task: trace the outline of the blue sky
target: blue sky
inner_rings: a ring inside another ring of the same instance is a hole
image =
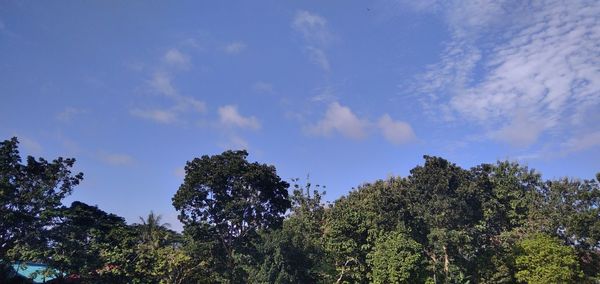
[[[184,162],[205,154],[216,154],[228,149],[249,149],[250,159],[275,165],[282,179],[310,176],[312,182],[327,185],[327,200],[333,200],[360,184],[393,175],[407,176],[409,170],[422,162],[422,154],[442,156],[464,167],[507,159],[521,162],[542,172],[545,178],[569,177],[592,178],[600,169],[600,8],[598,1],[380,1],[180,1],[68,1],[60,2],[4,1],[0,2],[0,136],[4,139],[18,135],[23,153],[50,158],[61,156],[75,157],[86,178],[67,201],[80,200],[127,218],[131,222],[153,210],[179,229],[171,199],[182,180]]]

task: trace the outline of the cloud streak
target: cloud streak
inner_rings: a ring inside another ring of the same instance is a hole
[[[175,48],[171,48],[173,49],[168,50],[163,57],[164,62],[165,62],[170,65],[173,66],[181,68],[185,68],[189,67],[190,63],[190,58],[177,49]]]
[[[99,156],[100,160],[105,163],[112,166],[125,166],[133,164],[136,160],[131,156],[126,154],[118,153],[107,153],[103,152],[99,154]]]
[[[227,44],[224,48],[224,50],[226,53],[234,55],[243,52],[246,48],[246,44],[242,42],[234,42]]]
[[[443,113],[445,119],[460,119],[465,122],[483,126],[489,138],[508,143],[514,146],[524,147],[536,143],[542,135],[568,136],[583,129],[598,129],[599,121],[586,117],[586,113],[600,106],[600,32],[599,3],[590,1],[541,1],[526,5],[508,1],[451,2],[436,3],[424,8],[443,12],[449,27],[453,32],[453,37],[442,54],[440,62],[429,67],[429,71],[420,77],[417,91],[423,94],[423,106],[431,113]],[[513,16],[528,15],[508,25]]]
[[[173,85],[170,73],[163,70],[159,70],[153,74],[151,79],[147,83],[153,93],[157,94],[169,100],[171,105],[169,107],[139,108],[134,108],[129,111],[131,115],[139,118],[146,119],[163,124],[170,124],[184,121],[183,115],[190,112],[200,113],[204,113],[207,108],[205,102],[190,96],[181,95]],[[177,65],[183,64],[181,55],[172,48],[165,55],[163,59]]]
[[[327,20],[323,17],[317,14],[306,11],[298,11],[295,16],[292,22],[292,28],[302,36],[305,45],[304,49],[312,63],[318,66],[323,70],[327,72],[331,69],[328,57],[325,50],[333,40],[333,36],[329,30],[327,24]]]

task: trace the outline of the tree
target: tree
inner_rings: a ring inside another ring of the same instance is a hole
[[[377,239],[373,250],[368,256],[368,261],[372,268],[372,283],[424,283],[426,278],[426,260],[422,254],[423,249],[421,245],[401,230],[396,230],[391,232],[384,234]]]
[[[543,232],[559,238],[575,248],[581,260],[581,266],[586,275],[597,278],[600,274],[600,233],[600,186],[597,180],[584,180],[563,178],[558,180],[548,181],[544,184],[543,195],[534,211],[535,218],[534,231]]]
[[[517,269],[516,278],[519,282],[536,284],[537,283],[577,283],[579,278],[583,276],[579,266],[577,257],[573,248],[562,244],[559,239],[551,237],[545,234],[537,233],[525,239],[518,243],[516,261]]]
[[[257,264],[251,267],[249,283],[330,283],[332,279],[328,278],[332,268],[324,249],[323,240],[323,224],[325,216],[325,209],[321,199],[324,192],[319,191],[319,185],[313,190],[310,181],[304,187],[297,184],[298,179],[294,179],[294,193],[292,197],[293,205],[291,213],[284,222],[282,229],[261,234],[261,239],[257,246],[258,250]]]
[[[247,276],[240,264],[247,261],[248,255],[255,250],[251,242],[258,237],[258,230],[267,230],[280,227],[283,220],[283,215],[291,206],[287,191],[289,184],[281,179],[276,173],[275,167],[255,162],[251,163],[247,161],[248,152],[244,151],[227,151],[219,155],[201,157],[188,162],[185,168],[186,176],[183,183],[173,198],[173,205],[180,213],[179,218],[185,226],[186,233],[192,234],[198,239],[202,240],[210,251],[213,259],[223,267],[220,272],[226,281],[237,283],[242,282]]]
[[[61,206],[62,199],[71,193],[73,188],[84,178],[82,173],[73,174],[71,170],[76,160],[60,157],[50,162],[42,158],[37,159],[31,156],[26,157],[26,163],[22,164],[18,149],[18,138],[13,138],[0,143],[0,259],[11,260],[6,254],[16,246],[38,246],[44,244],[45,233],[49,227],[55,221],[53,212]],[[17,258],[17,254],[12,254]]]
[[[324,227],[325,248],[332,259],[336,270],[334,281],[338,283],[369,283],[370,267],[367,262],[367,255],[372,251],[376,238],[381,231],[391,231],[410,217],[405,219],[402,200],[398,198],[402,195],[402,179],[393,178],[385,181],[378,181],[372,184],[366,184],[351,192],[346,196],[339,198],[327,212]]]
[[[49,229],[48,235],[49,239],[47,258],[50,262],[50,265],[65,273],[79,275],[85,279],[95,275],[97,270],[101,269],[107,264],[101,255],[103,249],[116,247],[120,241],[120,235],[116,235],[115,232],[127,226],[124,219],[116,215],[107,213],[99,209],[95,206],[91,206],[82,202],[74,201],[69,208],[64,208],[58,211],[59,220],[56,225]]]
[[[140,236],[142,242],[148,245],[152,248],[157,248],[161,246],[162,242],[166,241],[167,236],[168,238],[170,224],[161,222],[163,216],[155,214],[151,211],[146,218],[139,217],[141,223],[138,227],[140,231]]]
[[[515,274],[513,249],[515,243],[529,226],[530,213],[537,205],[540,199],[540,191],[543,184],[540,174],[534,171],[513,162],[502,161],[495,164],[482,164],[470,169],[470,182],[471,192],[475,193],[480,204],[482,214],[472,224],[474,246],[477,252],[468,270],[472,272],[475,277],[475,281],[482,283],[515,283],[514,274]]]
[[[430,261],[430,268],[435,282],[439,281],[444,282],[456,281],[460,278],[466,278],[470,264],[475,256],[476,249],[473,244],[474,231],[472,229],[481,217],[481,205],[477,198],[477,192],[470,185],[470,176],[469,172],[439,157],[424,156],[425,162],[424,166],[418,166],[410,171],[411,175],[407,177],[407,189],[406,193],[407,205],[411,214],[417,220],[411,223],[425,227],[425,230],[418,230],[424,234],[415,238],[423,244],[427,256]]]

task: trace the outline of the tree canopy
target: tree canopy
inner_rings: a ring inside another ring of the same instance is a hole
[[[544,180],[539,172],[514,162],[502,161],[464,168],[440,157],[427,156],[404,177],[393,177],[362,184],[332,202],[324,202],[322,187],[292,179],[293,186],[278,176],[274,166],[248,161],[247,151],[226,151],[221,154],[196,158],[187,162],[185,179],[171,201],[185,227],[183,232],[175,232],[152,211],[134,224],[127,224],[123,218],[77,200],[67,207],[62,201],[82,179],[83,174],[71,172],[75,159],[58,158],[50,162],[42,158],[27,157],[23,164],[18,149],[18,139],[0,142],[0,283],[19,281],[9,267],[14,261],[46,263],[49,267],[43,273],[56,276],[56,283],[448,283],[598,283],[600,279],[600,173],[593,179],[564,178]]]
[[[227,151],[219,155],[201,157],[188,162],[185,168],[186,175],[183,183],[173,198],[173,206],[180,211],[180,219],[186,226],[186,233],[199,237],[212,242],[211,250],[217,249],[224,268],[223,277],[234,282],[242,282],[246,274],[240,267],[246,260],[254,249],[252,243],[258,236],[257,231],[275,229],[280,227],[283,220],[283,214],[290,208],[291,204],[288,195],[289,184],[281,179],[277,174],[275,167],[255,162],[251,163],[247,161],[248,152],[244,151]]]

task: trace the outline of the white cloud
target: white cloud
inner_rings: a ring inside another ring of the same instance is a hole
[[[306,40],[312,43],[320,45],[326,45],[332,40],[332,36],[328,30],[327,25],[326,19],[321,16],[317,14],[306,11],[298,11],[296,14],[292,24],[292,27],[297,31],[301,33]]]
[[[163,59],[167,64],[181,68],[185,68],[189,67],[190,64],[190,60],[188,56],[184,54],[176,48],[172,48],[166,52],[163,58]]]
[[[192,97],[180,95],[177,91],[172,84],[170,77],[164,72],[156,72],[150,82],[150,86],[157,92],[173,100],[176,104],[174,109],[180,111],[184,111],[191,107],[198,112],[204,112],[206,109],[206,104],[202,101],[199,100]]]
[[[292,28],[296,31],[301,34],[305,43],[305,50],[309,57],[310,61],[326,71],[330,71],[330,63],[325,50],[333,40],[333,37],[328,28],[326,19],[319,15],[306,11],[298,11],[292,23]]]
[[[565,154],[572,152],[576,152],[600,146],[600,131],[590,133],[586,133],[577,137],[571,138],[565,142],[561,145]]]
[[[326,54],[325,53],[322,49],[309,46],[307,49],[311,62],[312,62],[320,67],[325,71],[330,71],[330,66],[329,61]]]
[[[65,122],[70,122],[76,116],[80,114],[82,114],[86,112],[86,110],[78,108],[70,107],[66,107],[64,110],[57,114],[56,118],[60,121]]]
[[[156,122],[166,124],[170,124],[178,121],[177,114],[174,110],[152,109],[136,109],[138,108],[130,110],[130,114],[134,116],[155,121]]]
[[[336,89],[335,86],[331,85],[325,85],[327,86],[317,88],[314,90],[317,94],[311,97],[310,100],[314,102],[334,102],[338,100],[338,97],[336,93]]]
[[[314,134],[327,136],[334,132],[338,132],[346,137],[354,139],[361,139],[367,136],[368,121],[358,118],[349,107],[343,106],[336,102],[330,104],[322,120],[307,129]]]
[[[245,117],[239,113],[236,106],[231,105],[227,105],[219,108],[218,111],[221,124],[225,126],[242,128],[247,129],[251,129],[255,130],[260,129],[261,126],[257,118],[253,116]]]
[[[410,142],[414,140],[415,136],[414,132],[412,128],[408,123],[401,121],[394,121],[388,114],[384,114],[380,119],[378,123],[378,126],[381,130],[384,137],[390,142],[396,144],[402,144]]]
[[[376,131],[380,131],[382,136],[391,143],[399,145],[411,142],[416,140],[416,136],[410,124],[406,122],[393,120],[389,114],[383,114],[377,122],[371,122],[366,118],[361,118],[354,113],[349,107],[341,105],[337,102],[333,102],[328,107],[323,118],[315,124],[307,127],[306,130],[310,133],[323,136],[328,136],[334,133],[338,133],[345,137],[353,139],[362,139],[367,137],[368,133]]]
[[[428,7],[444,15],[453,36],[441,58],[440,63],[430,66],[430,71],[421,77],[418,91],[424,94],[423,104],[429,113],[443,113],[446,118],[459,118],[466,122],[483,126],[489,138],[503,141],[516,146],[525,146],[536,142],[542,133],[550,133],[561,140],[585,128],[598,129],[597,116],[585,116],[591,110],[600,108],[600,28],[600,3],[592,1],[550,1],[533,2],[528,5],[504,1],[460,1],[436,2]]]
[[[156,72],[153,76],[149,83],[152,88],[159,93],[163,95],[171,97],[176,97],[177,93],[176,89],[172,86],[171,80],[168,74],[164,72]]]
[[[272,84],[265,82],[260,81],[255,83],[254,84],[252,87],[253,90],[257,92],[264,93],[268,93],[270,94],[274,92],[274,88]]]
[[[130,110],[130,114],[137,117],[147,119],[164,124],[168,124],[183,121],[182,115],[191,111],[202,113],[206,111],[206,104],[203,102],[193,97],[180,95],[173,85],[170,76],[165,72],[156,72],[148,83],[152,90],[168,99],[171,103],[171,105],[167,107],[149,108],[135,108]]]
[[[134,158],[129,155],[125,154],[115,153],[107,153],[103,152],[99,154],[99,156],[100,160],[107,164],[114,166],[121,166],[130,165],[134,163],[135,162]]]
[[[498,130],[494,131],[489,134],[490,137],[497,140],[503,141],[517,147],[526,147],[536,142],[544,128],[544,124],[541,120],[531,117],[523,112],[519,112],[512,120],[512,121]]]
[[[226,53],[231,54],[238,54],[245,50],[246,48],[246,44],[242,42],[234,42],[227,44],[224,49]]]

